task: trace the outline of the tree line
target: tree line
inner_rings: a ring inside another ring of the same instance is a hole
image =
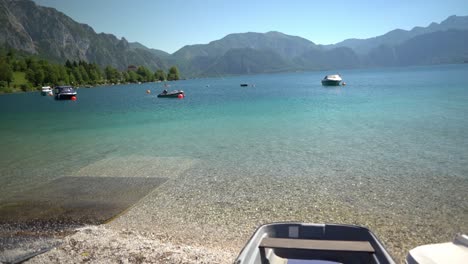
[[[89,63],[85,61],[71,61],[67,60],[63,65],[47,61],[33,56],[20,53],[12,49],[7,50],[0,50],[0,93],[6,93],[20,91],[29,91],[40,90],[41,87],[47,85],[61,85],[88,86],[123,83],[131,83],[161,81],[171,81],[180,79],[180,72],[176,66],[172,66],[167,73],[163,70],[159,69],[153,72],[144,66],[141,66],[121,71],[111,66],[107,66],[103,69],[95,63]]]

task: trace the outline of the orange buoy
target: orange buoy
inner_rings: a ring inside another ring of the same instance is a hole
[[[178,97],[180,99],[184,98],[184,94],[179,94]]]
[[[73,101],[76,101],[77,99],[77,97],[76,96],[72,96],[70,99]]]

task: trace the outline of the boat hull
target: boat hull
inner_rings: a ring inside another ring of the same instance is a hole
[[[178,98],[179,95],[184,95],[184,93],[182,92],[175,92],[177,93],[172,93],[162,94],[164,93],[158,94],[158,96],[156,97],[163,98]]]
[[[323,80],[321,81],[323,86],[339,86],[341,84],[341,80]]]
[[[77,93],[73,93],[75,94],[56,94],[55,97],[56,100],[71,100],[72,98],[73,97],[77,95]]]

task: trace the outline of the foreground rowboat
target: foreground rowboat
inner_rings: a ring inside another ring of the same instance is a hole
[[[382,244],[372,232],[366,228],[358,226],[348,225],[322,224],[288,223],[274,223],[261,226],[254,234],[243,249],[234,263],[237,264],[307,264],[318,263],[325,264],[348,263],[391,264],[395,263]]]

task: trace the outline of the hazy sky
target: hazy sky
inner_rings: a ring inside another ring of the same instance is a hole
[[[365,38],[377,36],[397,28],[410,29],[416,26],[426,26],[433,22],[439,23],[451,15],[468,15],[468,0],[362,0],[358,1],[268,0],[225,0],[112,0],[33,0],[40,5],[53,7],[79,22],[90,25],[97,32],[111,33],[119,37],[124,37],[131,42],[137,41],[148,47],[159,49],[172,53],[185,45],[196,44],[204,44],[221,38],[230,33],[279,31],[286,34],[300,36],[319,44],[332,44],[348,38]]]

